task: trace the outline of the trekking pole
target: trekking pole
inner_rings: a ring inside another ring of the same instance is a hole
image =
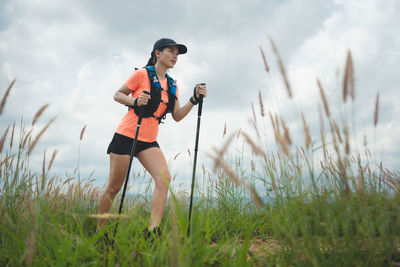
[[[189,214],[189,221],[187,234],[189,237],[190,233],[190,229],[191,215],[192,210],[193,196],[195,180],[195,176],[197,159],[198,144],[199,140],[200,124],[202,111],[203,99],[203,95],[200,95],[199,98],[198,116],[197,125],[196,138],[195,143],[194,163],[192,176],[191,193],[190,199]],[[203,85],[205,84],[200,84]]]
[[[125,196],[128,183],[130,171],[131,170],[132,162],[134,157],[134,153],[136,148],[138,134],[140,129],[142,119],[145,108],[145,106],[141,106],[139,110],[137,125],[135,136],[133,142],[132,148],[130,154],[130,159],[128,168],[126,176],[124,185],[120,204],[119,209],[119,213],[117,214],[121,214],[123,206],[123,204]],[[119,223],[119,219],[118,219],[114,232],[114,237],[112,241],[113,246],[114,242],[117,230]],[[149,94],[148,92],[144,91],[143,93]]]

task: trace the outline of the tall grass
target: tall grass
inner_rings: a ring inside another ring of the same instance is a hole
[[[324,114],[320,114],[321,119],[320,142],[311,139],[309,127],[302,111],[300,111],[304,132],[305,140],[304,144],[293,147],[289,129],[283,117],[269,112],[270,119],[278,151],[267,153],[261,138],[250,139],[241,129],[240,133],[254,155],[259,157],[258,180],[270,186],[267,195],[261,196],[247,184],[244,177],[239,178],[237,173],[222,160],[232,139],[228,140],[214,155],[215,169],[221,169],[235,185],[246,185],[257,207],[261,199],[274,199],[263,204],[261,209],[268,224],[268,236],[279,242],[279,257],[275,263],[286,265],[302,265],[307,266],[332,265],[336,266],[349,265],[376,266],[396,264],[400,261],[399,242],[399,190],[400,172],[385,169],[382,163],[376,164],[371,158],[371,154],[366,146],[362,152],[351,151],[350,137],[348,121],[344,121],[341,127],[333,116],[321,81],[317,79],[316,84],[320,94]],[[347,95],[355,101],[354,71],[350,50],[347,54],[342,88],[343,102],[347,102]],[[277,58],[280,72],[290,99],[294,98],[290,83],[278,51],[271,38],[272,48]],[[259,137],[261,131],[258,127],[256,115],[252,106],[253,116],[251,123],[254,127],[254,135]],[[378,123],[379,94],[377,94],[373,122],[376,128]],[[259,93],[260,117],[258,121],[264,117],[264,104]],[[270,72],[263,49],[261,54],[268,73]],[[323,127],[327,122],[329,126],[328,132]],[[294,99],[295,107],[299,109]]]
[[[304,131],[304,144],[294,144],[288,124],[283,116],[267,110],[260,91],[258,95],[260,115],[252,105],[253,117],[250,123],[255,132],[249,133],[239,130],[228,134],[224,125],[224,143],[209,154],[214,160],[214,169],[202,166],[204,184],[197,186],[198,199],[193,210],[190,236],[186,235],[188,224],[188,194],[170,188],[170,196],[161,226],[164,235],[154,240],[146,240],[141,234],[150,217],[149,184],[137,190],[146,192],[126,197],[124,216],[116,216],[119,199],[115,200],[111,213],[106,215],[110,224],[102,231],[96,234],[96,224],[98,200],[101,189],[94,186],[92,177],[80,179],[79,168],[80,143],[78,149],[78,171],[67,177],[60,177],[50,171],[57,154],[57,149],[49,157],[46,151],[35,151],[36,145],[55,119],[51,119],[34,137],[33,129],[48,105],[42,106],[34,116],[31,126],[24,122],[10,124],[3,132],[0,142],[0,230],[0,266],[32,265],[37,266],[165,266],[383,266],[398,265],[400,261],[399,243],[400,225],[399,221],[400,207],[399,203],[400,171],[385,169],[382,162],[376,165],[365,147],[366,158],[351,149],[349,122],[338,123],[334,117],[321,80],[316,80],[316,88],[320,93],[322,105],[320,139],[312,138],[307,118],[296,104],[301,127]],[[353,64],[350,51],[347,58],[343,83],[343,101],[347,101],[347,96],[355,96]],[[271,38],[270,43],[278,61],[278,66],[290,101],[295,101],[294,91],[276,47]],[[266,133],[258,125],[265,120],[270,122],[278,150],[267,150],[262,138]],[[104,232],[112,233],[116,223],[116,218],[120,220],[114,248],[104,247],[101,242]],[[28,161],[33,153],[43,154],[42,172],[32,171]],[[233,144],[245,144],[254,156],[248,159],[243,149],[231,151]],[[379,94],[376,101],[373,123],[378,128]],[[13,81],[3,97],[0,112],[4,108],[8,95],[13,86]],[[269,76],[271,68],[261,47],[262,59]],[[82,130],[79,139],[83,138],[86,125]],[[134,177],[145,175],[141,171]]]

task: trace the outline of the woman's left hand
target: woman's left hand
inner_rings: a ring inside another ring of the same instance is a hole
[[[203,98],[207,97],[207,93],[208,93],[207,89],[207,85],[205,83],[201,83],[196,86],[196,95],[198,99],[199,97],[199,95],[203,95]]]

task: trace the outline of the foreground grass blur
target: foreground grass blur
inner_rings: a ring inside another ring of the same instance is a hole
[[[231,134],[223,145],[211,156],[215,161],[215,171],[202,170],[207,180],[207,187],[198,187],[199,197],[193,211],[190,237],[186,236],[188,212],[188,200],[179,192],[171,192],[164,218],[161,224],[163,235],[152,242],[144,239],[141,232],[147,224],[150,213],[149,199],[135,195],[126,200],[124,208],[125,216],[121,217],[114,249],[102,249],[95,244],[104,232],[96,233],[96,215],[100,189],[94,186],[90,177],[81,179],[78,172],[67,178],[49,174],[57,152],[55,150],[48,161],[44,151],[42,172],[33,172],[29,165],[29,158],[40,137],[51,124],[53,119],[34,137],[31,130],[47,106],[43,106],[35,115],[31,128],[24,122],[20,126],[10,125],[3,133],[0,142],[0,246],[0,266],[32,265],[37,266],[164,266],[205,266],[387,266],[400,264],[399,238],[400,234],[399,216],[400,212],[400,172],[385,169],[382,164],[374,165],[349,149],[349,130],[345,122],[341,129],[332,116],[320,81],[317,81],[325,111],[325,118],[330,128],[327,132],[321,129],[321,147],[315,147],[318,142],[310,138],[306,120],[301,113],[306,142],[303,146],[293,150],[288,128],[283,118],[270,112],[270,118],[279,152],[266,151],[260,140],[240,131]],[[227,149],[240,136],[259,160],[246,165],[243,155],[236,157]],[[273,45],[288,92],[292,98],[291,88],[275,46]],[[351,77],[347,77],[344,101],[354,88],[351,82]],[[117,220],[110,215],[109,226],[103,231],[112,233]],[[351,63],[346,63],[346,76],[352,76]],[[116,213],[119,199],[115,199],[112,213]],[[265,116],[260,93],[261,118]],[[252,123],[257,133],[256,113]],[[318,160],[315,155],[319,152],[323,155]],[[2,104],[6,102],[7,93]]]

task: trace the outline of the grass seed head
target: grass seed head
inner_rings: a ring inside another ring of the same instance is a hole
[[[262,98],[261,91],[259,91],[259,97],[260,113],[263,118],[265,115],[264,111],[264,107]]]
[[[379,93],[377,93],[375,106],[374,119],[374,126],[376,127],[378,122],[379,108]]]
[[[50,104],[46,104],[44,105],[38,109],[38,110],[35,114],[32,121],[32,126],[35,125],[35,124],[44,111],[46,110],[49,105]]]
[[[351,95],[351,96],[354,101],[355,97],[355,89],[354,74],[353,63],[350,49],[347,54],[346,61],[344,76],[343,85],[343,100],[345,103],[347,99],[347,95]]]
[[[303,112],[301,114],[303,125],[303,127],[305,134],[306,148],[310,148],[309,147],[311,143],[311,140],[310,131],[309,127],[305,119]]]
[[[0,140],[0,153],[2,152],[6,138],[10,127],[9,125],[6,130],[3,134],[2,138]]]
[[[36,144],[40,138],[49,127],[54,121],[56,118],[57,117],[53,117],[39,133],[34,140],[30,145],[28,149],[28,150],[27,154],[30,155],[30,154],[34,148]]]
[[[0,116],[2,113],[4,108],[7,101],[7,99],[9,95],[10,91],[14,84],[16,80],[17,79],[14,79],[9,86],[4,95],[0,103]]]
[[[268,65],[267,62],[264,52],[261,46],[260,45],[260,50],[261,54],[264,64],[265,69],[268,74],[270,70]]]
[[[226,123],[225,121],[224,127],[223,136],[221,137],[225,137],[226,133],[226,129],[227,131],[226,127]]]
[[[49,171],[50,170],[52,166],[56,156],[58,152],[58,151],[59,150],[55,149],[52,154],[50,161],[48,165],[48,170],[46,171]]]
[[[263,150],[255,144],[251,138],[244,132],[241,133],[241,134],[244,138],[247,144],[251,147],[254,154],[257,155],[261,155],[265,157],[267,157],[266,156]]]
[[[318,78],[317,80],[317,84],[320,92],[321,98],[322,99],[325,112],[326,116],[329,118],[330,116],[330,112],[328,103],[325,95],[324,90],[320,81],[319,80]]]
[[[86,128],[87,125],[85,125],[82,129],[80,135],[80,140],[82,140],[85,132]]]
[[[285,68],[280,56],[277,48],[272,38],[270,36],[269,41],[270,39],[270,43],[277,58],[281,74],[283,78],[284,82],[289,98],[293,98],[291,86],[288,79]]]

